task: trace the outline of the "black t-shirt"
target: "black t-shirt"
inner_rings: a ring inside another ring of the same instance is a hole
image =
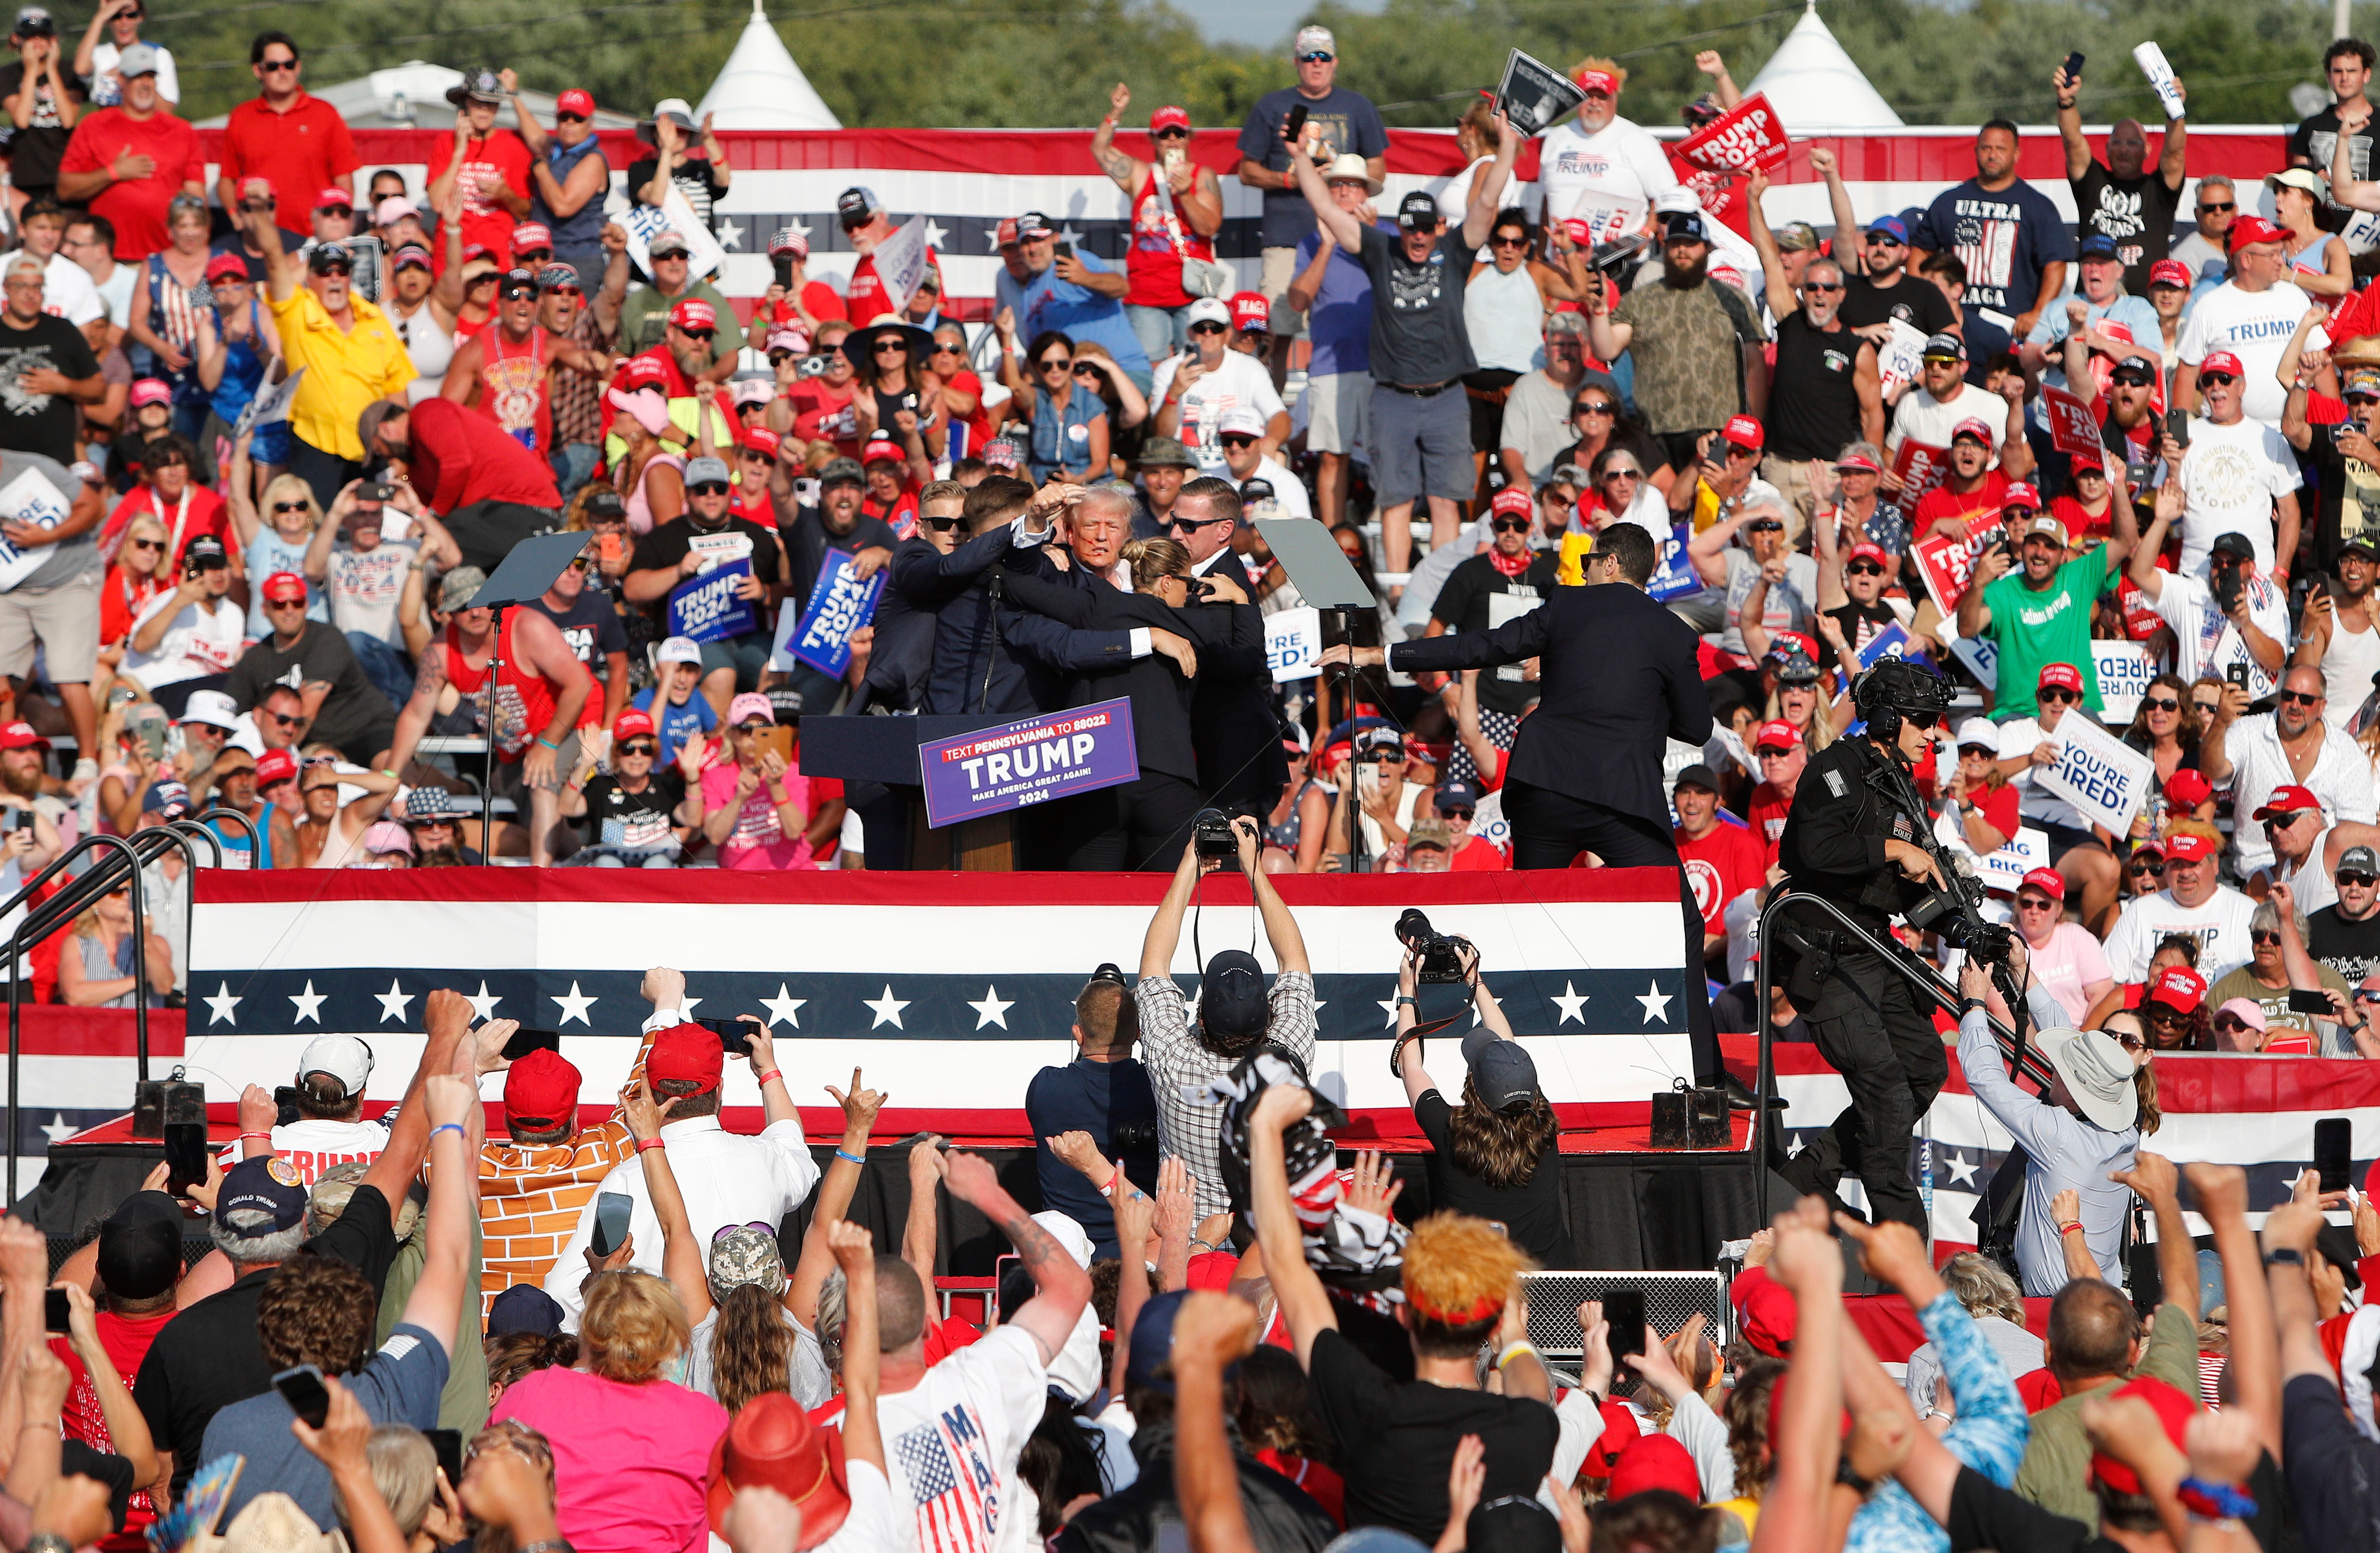
[[[1433,1148],[1429,1165],[1433,1207],[1503,1224],[1508,1238],[1525,1251],[1544,1268],[1572,1266],[1569,1228],[1560,1205],[1558,1140],[1550,1137],[1529,1182],[1515,1187],[1492,1186],[1463,1170],[1454,1162],[1449,1135],[1452,1106],[1435,1087],[1420,1096],[1413,1104],[1416,1119]]]
[[[18,376],[37,370],[54,370],[75,381],[97,376],[100,364],[79,329],[61,318],[44,314],[21,330],[11,320],[0,319],[0,382],[11,384],[10,413],[0,417],[0,448],[41,454],[70,466],[77,458],[78,406],[63,394],[23,394],[12,388]]]
[[[2304,1547],[2311,1549],[2380,1547],[2380,1446],[2363,1438],[2344,1413],[2338,1388],[2325,1375],[2299,1375],[2288,1380],[2284,1389],[2282,1426],[2290,1503]]]
[[[247,650],[232,669],[226,688],[241,710],[254,709],[275,686],[300,692],[309,682],[328,682],[333,687],[322,701],[308,737],[344,748],[395,716],[395,710],[366,675],[343,633],[324,623],[310,621],[292,649],[284,652],[270,633]]]
[[[59,166],[72,130],[60,125],[55,105],[43,106],[37,100],[33,123],[13,130],[8,142],[11,183],[19,190],[50,193],[57,182]],[[0,99],[18,95],[24,85],[24,65],[20,58],[0,67]],[[67,67],[60,70],[68,101],[79,105],[87,102],[87,83]]]
[[[1881,601],[1864,606],[1853,601],[1823,613],[1836,621],[1852,650],[1856,654],[1886,628],[1899,622],[1899,616]]]
[[[268,1390],[273,1371],[261,1353],[257,1329],[258,1298],[273,1273],[269,1268],[241,1277],[232,1286],[186,1309],[159,1330],[134,1379],[132,1392],[158,1448],[174,1453],[173,1493],[177,1498],[203,1461],[203,1438],[208,1424],[221,1408]],[[375,1185],[358,1185],[341,1217],[303,1246],[300,1253],[329,1256],[358,1268],[379,1292],[398,1247],[387,1201]]]
[[[749,559],[753,575],[765,583],[781,583],[783,579],[775,531],[739,516],[731,516],[718,527],[698,530],[689,513],[654,528],[638,540],[631,562],[631,570],[675,569],[691,551],[694,535],[740,534],[750,541],[752,548]],[[755,627],[742,636],[771,634],[774,626],[770,610],[754,605]],[[661,607],[666,610],[666,593]]]
[[[2168,255],[2175,215],[2180,201],[2180,188],[2168,188],[2153,162],[2137,178],[2119,179],[2095,158],[2082,179],[2070,181],[2078,212],[2077,238],[2097,232],[2114,239],[2125,268],[2124,285],[2133,295],[2146,297],[2150,267]]]
[[[566,610],[557,612],[546,604],[542,597],[530,602],[555,623],[578,661],[587,665],[600,677],[604,673],[607,654],[627,652],[627,635],[609,596],[590,587],[581,592]]]
[[[707,156],[680,157],[673,167],[671,181],[677,191],[684,195],[698,218],[710,226],[714,203],[725,192],[728,186],[719,181]],[[631,200],[642,203],[642,193],[658,170],[658,157],[647,156],[630,164],[627,173],[626,190]]]
[[[1959,321],[1959,313],[1932,281],[1904,272],[1893,286],[1881,288],[1864,275],[1846,274],[1846,291],[1838,315],[1852,327],[1867,327],[1898,318],[1928,335],[1947,331]]]
[[[1484,1444],[1487,1479],[1481,1502],[1509,1496],[1533,1496],[1551,1465],[1560,1426],[1553,1409],[1547,1402],[1413,1381],[1394,1382],[1341,1333],[1325,1329],[1314,1341],[1308,1369],[1310,1397],[1317,1415],[1333,1438],[1345,1484],[1346,1526],[1387,1525],[1431,1542],[1444,1530],[1449,1512],[1447,1468],[1463,1435],[1477,1435]]]
[[[2022,1549],[2026,1553],[2123,1553],[2122,1546],[2096,1534],[2095,1528],[2056,1514],[1997,1485],[1973,1468],[1961,1465],[1950,1495],[1947,1528],[1951,1553],[1966,1553],[1972,1549]]]
[[[663,848],[672,838],[674,811],[686,796],[684,777],[674,769],[655,769],[643,791],[631,794],[620,786],[617,777],[607,773],[592,778],[583,790],[588,812],[578,823],[587,844],[642,850]]]
[[[2335,103],[2303,119],[2288,139],[2288,154],[2293,163],[2303,163],[2327,177],[2333,160],[2340,121]],[[2370,125],[2350,139],[2350,168],[2357,180],[2369,179],[2373,175],[2374,137]],[[2327,231],[2341,231],[2351,213],[2325,195],[2317,218],[2319,226]]]
[[[2340,452],[2334,440],[2335,427],[2315,424],[2304,457],[2321,472],[2313,533],[2317,570],[2333,571],[2339,548],[2349,537],[2367,533],[2380,538],[2380,471]]]
[[[1775,456],[1797,462],[1814,459],[1832,460],[1863,434],[1854,376],[1862,351],[1873,352],[1871,344],[1847,328],[1826,333],[1812,327],[1803,312],[1797,310],[1778,321],[1773,391],[1768,403],[1767,450]]]
[[[1542,600],[1550,598],[1557,584],[1559,563],[1553,552],[1536,553],[1521,577],[1509,577],[1496,569],[1488,553],[1473,556],[1455,566],[1432,605],[1432,616],[1460,634],[1483,634],[1504,623],[1497,618],[1489,599],[1500,596]],[[1480,675],[1477,697],[1483,709],[1516,716],[1535,693],[1530,683],[1524,680],[1521,666],[1514,663]]]
[[[1418,388],[1446,382],[1473,370],[1476,365],[1463,320],[1463,300],[1474,252],[1457,220],[1420,265],[1406,260],[1402,239],[1369,224],[1361,228],[1362,250],[1356,258],[1369,277],[1373,297],[1369,347],[1371,375],[1376,382]]]
[[[2309,916],[2309,951],[2313,958],[2338,973],[2351,988],[2380,968],[2380,912],[2360,921],[2346,919],[2334,903]]]
[[[894,550],[901,542],[891,527],[881,519],[859,514],[851,530],[840,536],[830,532],[818,507],[802,507],[792,521],[780,528],[790,570],[788,594],[805,607],[829,550],[855,552],[874,547]]]
[[[1025,1105],[1034,1137],[1046,1138],[1075,1130],[1088,1132],[1103,1154],[1123,1167],[1127,1177],[1136,1184],[1153,1178],[1159,1164],[1154,1129],[1157,1112],[1152,1089],[1145,1069],[1134,1059],[1104,1063],[1079,1059],[1066,1065],[1042,1068],[1029,1083]],[[1077,1171],[1042,1147],[1037,1149],[1037,1171],[1045,1206],[1075,1218],[1092,1240],[1097,1258],[1117,1255],[1112,1214],[1108,1199]],[[1112,1142],[1119,1123],[1145,1123],[1147,1142],[1120,1151]]]

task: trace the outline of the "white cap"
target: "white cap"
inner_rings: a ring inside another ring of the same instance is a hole
[[[1232,321],[1231,310],[1226,303],[1216,297],[1203,297],[1193,301],[1189,306],[1184,325],[1206,322],[1221,324],[1228,330]]]
[[[1334,37],[1329,29],[1317,25],[1304,27],[1295,34],[1293,49],[1293,56],[1317,51],[1327,52],[1335,55],[1337,52]]]
[[[307,1074],[322,1073],[338,1080],[350,1097],[361,1095],[373,1069],[373,1056],[367,1043],[351,1035],[327,1034],[312,1039],[301,1054],[297,1074],[302,1080]]]
[[[1262,438],[1266,430],[1266,418],[1251,406],[1235,405],[1223,410],[1218,419],[1217,429],[1219,434],[1247,434]]]
[[[1323,175],[1325,182],[1357,181],[1363,182],[1371,194],[1378,195],[1384,190],[1384,181],[1372,176],[1367,160],[1356,152],[1341,152],[1326,168]]]
[[[658,648],[655,658],[656,664],[681,663],[699,665],[702,661],[701,647],[687,637],[672,637],[665,639]]]
[[[1956,746],[1962,747],[1972,745],[1989,748],[1997,751],[1999,740],[1998,726],[1988,718],[1975,717],[1967,720],[1959,725],[1956,734]]]
[[[2103,1032],[2063,1028],[2038,1030],[2034,1038],[2086,1119],[2107,1132],[2119,1133],[2133,1127],[2138,1116],[2138,1094],[2133,1082],[2134,1064],[2116,1038]]]
[[[1688,212],[1703,213],[1705,207],[1698,194],[1691,186],[1681,183],[1656,198],[1653,206],[1654,213]]]
[[[237,727],[238,708],[233,698],[225,692],[211,690],[193,691],[188,698],[181,722],[202,723],[231,731]]]

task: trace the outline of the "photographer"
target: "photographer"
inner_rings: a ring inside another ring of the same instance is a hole
[[[1079,1053],[1072,1063],[1041,1069],[1029,1084],[1025,1102],[1030,1131],[1037,1140],[1036,1165],[1043,1202],[1078,1222],[1091,1241],[1094,1260],[1119,1256],[1113,1216],[1107,1199],[1056,1151],[1055,1141],[1067,1132],[1084,1132],[1132,1180],[1148,1183],[1157,1181],[1157,1107],[1147,1073],[1131,1054],[1139,1034],[1137,1013],[1119,968],[1103,964],[1078,994],[1071,1034]]]
[[[1536,1069],[1479,975],[1479,951],[1464,940],[1433,934],[1418,912],[1408,911],[1398,924],[1406,950],[1400,966],[1396,1039],[1391,1062],[1432,1150],[1428,1164],[1432,1209],[1470,1215],[1501,1224],[1510,1239],[1543,1268],[1575,1266],[1560,1194],[1559,1123],[1539,1086]],[[1423,1038],[1412,1035],[1418,1018],[1417,986],[1427,968],[1442,957],[1453,958],[1480,1025],[1461,1039],[1466,1072],[1459,1108],[1450,1104],[1423,1065]]]
[[[1269,991],[1257,958],[1245,950],[1223,950],[1208,959],[1199,979],[1199,1023],[1189,1025],[1184,993],[1170,973],[1184,915],[1201,877],[1224,864],[1196,843],[1184,846],[1177,872],[1147,932],[1135,997],[1148,1072],[1157,1099],[1160,1152],[1184,1159],[1196,1182],[1196,1214],[1199,1219],[1232,1208],[1217,1160],[1222,1110],[1184,1097],[1226,1074],[1261,1043],[1277,1044],[1303,1067],[1313,1062],[1317,1032],[1314,985],[1303,938],[1292,915],[1257,863],[1262,834],[1255,819],[1236,816],[1229,821],[1240,870],[1246,878],[1280,971]]]
[[[1777,933],[1792,956],[1784,982],[1824,1058],[1842,1074],[1852,1100],[1826,1133],[1778,1169],[1799,1193],[1831,1194],[1846,1171],[1858,1174],[1865,1188],[1874,1219],[1897,1219],[1925,1232],[1925,1208],[1907,1171],[1912,1130],[1949,1075],[1944,1046],[1900,964],[1887,962],[1817,913],[1780,921]],[[1798,786],[1779,853],[1789,889],[1827,898],[1872,936],[1888,941],[1888,919],[1947,886],[1935,857],[1907,835],[1925,832],[1930,817],[1904,811],[1892,792],[1898,786],[1915,795],[1906,771],[1925,752],[1949,702],[1949,688],[1936,674],[1901,660],[1887,658],[1854,682],[1851,695],[1867,727],[1864,737],[1841,739],[1813,758]],[[1899,762],[1902,780],[1895,783],[1886,762]]]

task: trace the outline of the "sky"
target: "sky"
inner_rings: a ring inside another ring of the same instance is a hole
[[[1286,7],[1273,0],[1176,0],[1173,4],[1197,22],[1205,38],[1211,42],[1239,43],[1263,47],[1278,43],[1285,45],[1297,19],[1305,13],[1303,5]],[[1349,8],[1373,15],[1385,8],[1385,0],[1349,0]]]

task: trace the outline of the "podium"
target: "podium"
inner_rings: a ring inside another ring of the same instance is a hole
[[[1020,867],[1019,809],[936,829],[927,824],[918,757],[919,745],[1015,722],[1018,713],[990,715],[850,715],[805,718],[802,722],[800,760],[803,774],[842,779],[852,807],[862,815],[868,868],[896,870],[1013,871]]]

